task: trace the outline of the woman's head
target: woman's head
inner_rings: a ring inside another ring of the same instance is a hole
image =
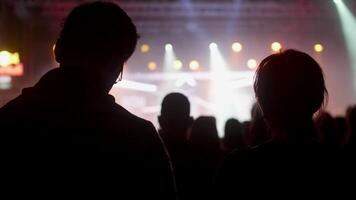
[[[327,94],[323,73],[321,68],[315,60],[307,54],[296,50],[287,50],[282,52],[275,54],[269,56],[262,61],[257,70],[254,85],[255,93],[259,104],[263,112],[264,116],[267,120],[281,120],[292,117],[311,117],[315,112],[319,110],[322,105]]]

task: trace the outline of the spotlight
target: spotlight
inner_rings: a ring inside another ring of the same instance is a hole
[[[242,49],[242,45],[240,43],[236,42],[235,41],[232,45],[232,50],[235,52],[240,52]]]
[[[12,58],[12,54],[10,52],[6,51],[0,51],[0,67],[4,67],[10,65],[11,63]]]
[[[218,47],[218,45],[217,44],[213,42],[214,43],[210,43],[209,48],[212,49],[217,49]]]
[[[319,44],[315,44],[314,47],[315,52],[318,52],[319,53],[323,51],[324,49],[323,45]]]
[[[342,0],[333,0],[334,2],[334,3],[338,4],[342,2]]]
[[[173,46],[169,43],[168,42],[165,46],[165,50],[168,51],[172,51],[173,50]]]
[[[199,62],[195,60],[192,60],[189,65],[190,69],[194,71],[198,70],[200,66],[199,67]]]
[[[273,52],[278,52],[282,49],[282,45],[278,42],[274,42],[271,44],[271,48]]]
[[[157,64],[155,62],[151,61],[152,62],[149,62],[147,66],[150,71],[153,71],[157,69]]]
[[[257,67],[257,61],[254,59],[249,59],[247,63],[248,68],[252,69],[256,69]]]
[[[146,53],[149,52],[150,48],[151,47],[147,44],[143,44],[140,49],[142,53]]]
[[[175,60],[173,65],[174,69],[179,70],[183,67],[183,65],[181,61],[179,60]]]

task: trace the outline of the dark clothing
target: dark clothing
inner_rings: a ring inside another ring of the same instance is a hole
[[[192,181],[194,174],[192,174],[192,151],[185,137],[179,138],[172,138],[171,135],[186,135],[186,133],[167,132],[159,129],[159,133],[163,139],[169,153],[172,163],[174,169],[175,179],[178,195],[180,200],[184,200],[189,199],[192,194],[195,188],[192,188]]]
[[[128,195],[128,199],[136,199],[143,196],[148,199],[175,199],[173,178],[168,155],[162,142],[154,127],[151,123],[132,114],[116,103],[113,97],[107,94],[88,89],[87,84],[95,85],[84,81],[78,73],[59,68],[49,71],[34,87],[24,89],[21,95],[0,109],[0,119],[2,134],[1,144],[10,160],[20,163],[32,156],[27,165],[36,171],[31,173],[39,173],[37,178],[46,178],[51,177],[45,185],[58,184],[60,179],[66,179],[67,184],[83,185],[90,185],[85,192],[90,193],[96,189],[96,185],[105,184],[103,180],[110,179],[114,183],[115,195],[120,196]],[[44,162],[49,168],[40,168]],[[64,177],[56,175],[63,172]],[[55,164],[50,166],[52,160]]]
[[[351,168],[347,155],[342,149],[332,148],[315,144],[279,144],[268,142],[255,147],[242,151],[235,151],[228,155],[222,162],[215,178],[216,195],[223,199],[235,199],[244,195],[253,196],[257,194],[263,194],[265,198],[281,196],[286,192],[289,196],[283,197],[290,197],[296,194],[304,196],[310,193],[321,193],[325,194],[330,191],[337,191],[338,186],[349,183]],[[328,188],[333,189],[328,191]]]

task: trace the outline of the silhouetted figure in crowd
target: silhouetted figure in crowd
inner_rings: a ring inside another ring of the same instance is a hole
[[[208,116],[201,116],[196,119],[193,124],[191,130],[189,134],[189,142],[191,146],[192,151],[191,170],[191,184],[193,190],[191,194],[190,199],[209,199],[211,194],[212,188],[212,183],[215,172],[218,165],[222,157],[222,153],[220,141],[216,125],[216,121],[214,117]]]
[[[356,105],[352,106],[351,106],[347,109],[346,118],[347,126],[347,130],[348,134],[347,135],[347,139],[346,144],[351,147],[355,148],[355,144],[356,130]]]
[[[259,145],[265,142],[270,139],[271,139],[271,134],[263,116],[263,114],[258,104],[256,103],[252,106],[251,113],[251,118],[250,131],[248,136],[249,142],[248,141],[249,146],[253,147],[257,145]]]
[[[249,146],[249,140],[251,125],[251,121],[245,121],[243,122],[242,123],[242,132],[245,137],[246,145]]]
[[[75,187],[74,191],[80,193],[79,187],[87,186],[81,197],[92,194],[99,186],[109,183],[105,180],[110,178],[110,188],[114,188],[116,196],[132,199],[175,199],[172,173],[168,157],[163,144],[152,123],[135,116],[116,103],[114,98],[108,94],[115,82],[121,78],[124,64],[134,52],[138,37],[135,26],[128,15],[116,4],[105,2],[94,2],[80,5],[72,10],[65,21],[56,44],[55,57],[60,66],[46,73],[34,87],[24,89],[21,95],[10,102],[0,110],[0,117],[2,124],[2,143],[6,145],[6,152],[14,157],[15,163],[3,162],[15,166],[22,162],[21,158],[25,155],[31,156],[31,160],[22,165],[35,176],[32,183],[25,186],[32,192],[38,191],[47,191],[46,187],[60,190],[61,195],[67,190],[60,187],[63,180],[66,188]],[[28,174],[20,175],[24,170],[14,170],[18,176],[25,179]],[[58,164],[49,167],[49,160],[58,160]],[[97,156],[99,152],[106,152],[101,157]],[[45,182],[40,178],[50,177]],[[36,182],[45,183],[39,187]],[[16,188],[23,193],[22,188]]]
[[[193,117],[190,116],[190,103],[187,97],[180,93],[170,93],[164,97],[161,106],[161,113],[158,119],[160,126],[159,132],[163,139],[165,143],[171,158],[174,170],[176,183],[178,192],[178,196],[182,199],[186,199],[189,195],[189,189],[187,189],[190,183],[190,176],[189,172],[190,166],[190,158],[191,154],[187,138],[188,129],[189,129],[193,122]]]
[[[274,54],[264,59],[257,69],[254,88],[258,103],[262,110],[263,116],[271,130],[271,140],[245,151],[238,151],[231,154],[224,159],[216,178],[216,186],[218,190],[218,195],[233,199],[244,194],[250,194],[263,192],[264,197],[279,195],[283,191],[290,195],[297,194],[306,194],[317,189],[315,186],[323,187],[323,194],[326,188],[331,186],[334,179],[329,177],[334,173],[342,173],[334,168],[334,164],[345,166],[339,159],[337,152],[319,145],[315,140],[316,132],[313,121],[313,114],[319,110],[323,104],[324,98],[327,93],[322,70],[315,60],[305,53],[293,50],[287,50],[280,53]]]
[[[339,140],[334,124],[334,120],[332,116],[328,113],[326,112],[324,112],[319,114],[315,121],[318,135],[319,141],[321,144],[330,145],[338,145],[340,140]]]
[[[338,141],[336,141],[340,144],[344,144],[347,137],[347,125],[346,118],[341,116],[338,116],[334,118],[334,124],[333,122],[335,129],[336,134],[338,137]]]
[[[243,135],[242,125],[237,119],[231,118],[227,120],[225,124],[225,132],[223,142],[224,140],[224,148],[225,152],[230,152],[234,149],[245,149],[246,145],[245,139],[245,135]]]

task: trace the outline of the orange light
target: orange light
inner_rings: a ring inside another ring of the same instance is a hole
[[[147,66],[150,71],[153,71],[157,69],[157,64],[155,62],[151,61],[152,62],[149,62]]]
[[[3,75],[10,76],[22,76],[23,74],[23,66],[20,62],[20,64],[13,65],[9,65],[4,67],[0,67],[0,75],[3,76]]]
[[[150,46],[147,44],[143,44],[143,46],[142,44],[140,49],[142,53],[148,53],[150,49]]]

